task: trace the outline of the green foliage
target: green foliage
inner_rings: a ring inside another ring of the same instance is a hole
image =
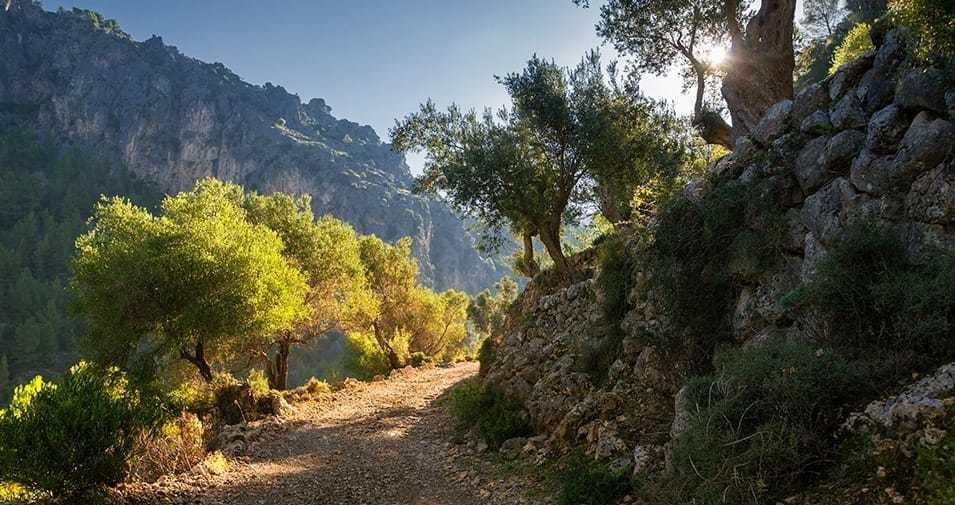
[[[369,380],[377,375],[387,375],[392,368],[386,355],[373,336],[363,332],[349,332],[346,337],[345,369],[349,375],[362,380]]]
[[[575,222],[596,195],[607,218],[618,222],[626,211],[634,187],[660,173],[667,173],[682,161],[684,146],[678,133],[685,130],[666,107],[643,97],[636,89],[606,82],[598,53],[592,52],[573,70],[534,56],[522,71],[499,78],[512,100],[512,110],[502,109],[496,114],[488,110],[481,117],[473,111],[463,112],[453,105],[445,112],[439,111],[430,100],[391,129],[392,141],[398,150],[424,150],[428,155],[424,174],[418,181],[419,189],[442,193],[460,211],[481,221],[487,231],[483,237],[486,245],[499,246],[505,227],[529,240],[539,236],[561,277],[569,274],[561,239],[563,224]],[[519,261],[524,273],[534,273],[530,254]]]
[[[945,58],[955,58],[955,2],[948,0],[894,0],[889,7],[890,16],[897,23],[908,28],[910,32],[918,41],[918,55],[923,58],[934,56]]]
[[[843,66],[857,59],[874,48],[871,36],[871,25],[867,23],[858,23],[849,31],[846,37],[838,47],[833,55],[829,73],[830,76],[834,74]]]
[[[918,447],[913,471],[915,479],[915,488],[920,490],[925,499],[926,505],[942,505],[955,503],[955,436],[949,432],[937,444],[922,444]]]
[[[601,17],[597,27],[598,34],[613,45],[618,52],[631,58],[636,72],[663,75],[675,69],[683,79],[684,90],[696,87],[697,100],[694,113],[698,117],[704,113],[704,101],[708,88],[719,87],[715,78],[719,73],[719,65],[708,60],[707,49],[724,45],[728,26],[723,9],[723,2],[718,0],[700,0],[689,2],[682,0],[662,0],[650,1],[628,0],[610,0],[601,6]],[[739,1],[740,12],[748,11],[749,1]],[[588,0],[574,0],[579,4],[588,4]]]
[[[633,285],[633,274],[634,266],[624,242],[619,236],[614,235],[603,240],[599,246],[600,252],[598,274],[596,281],[596,289],[602,294],[602,315],[606,323],[618,326],[630,308],[629,295]]]
[[[0,481],[16,483],[32,489],[49,493],[56,497],[74,497],[98,491],[102,486],[116,483],[124,477],[128,457],[135,441],[142,432],[151,429],[160,417],[156,406],[129,387],[125,375],[116,368],[102,369],[82,362],[73,367],[62,379],[54,383],[44,382],[39,378],[17,389],[10,407],[0,412]]]
[[[706,368],[716,347],[732,340],[730,319],[739,281],[765,268],[777,259],[781,241],[785,228],[777,193],[771,186],[751,186],[732,182],[718,186],[698,201],[681,198],[670,203],[661,214],[650,250],[650,264],[651,280],[664,310],[672,325],[672,333],[647,336],[664,351],[684,359],[694,368]]]
[[[603,505],[615,503],[630,491],[631,487],[628,476],[624,473],[613,471],[606,465],[587,458],[580,454],[573,454],[565,463],[566,467],[560,475],[561,488],[558,503],[562,505]]]
[[[92,230],[77,240],[77,255],[73,262],[75,275],[72,285],[78,308],[89,320],[91,333],[87,344],[97,357],[112,363],[124,364],[141,348],[152,350],[159,356],[180,357],[195,365],[205,380],[212,380],[209,359],[226,359],[230,353],[251,347],[300,320],[308,312],[304,304],[306,288],[304,276],[282,256],[283,242],[275,232],[263,226],[250,224],[242,206],[242,187],[205,178],[192,191],[165,198],[159,217],[121,198],[103,199],[95,208]]]
[[[158,202],[161,195],[155,188],[138,180],[130,174],[72,150],[62,150],[38,141],[33,135],[24,133],[0,134],[0,227],[0,348],[6,356],[9,376],[0,375],[0,382],[9,377],[7,385],[0,384],[0,405],[6,404],[10,397],[12,385],[39,374],[52,375],[66,370],[79,356],[77,340],[85,331],[84,323],[69,312],[70,294],[65,288],[69,274],[69,262],[76,238],[82,232],[93,206],[101,195],[123,194],[141,205],[151,206]]]
[[[604,238],[598,246],[600,252],[598,274],[595,281],[595,286],[601,300],[602,334],[584,342],[587,346],[582,353],[583,369],[598,381],[603,379],[611,364],[618,357],[622,340],[625,335],[620,325],[630,308],[629,297],[633,284],[634,263],[621,236],[611,235]]]
[[[153,482],[162,476],[186,472],[202,461],[206,454],[204,438],[206,431],[201,421],[194,413],[182,412],[179,416],[166,421],[154,432],[144,432],[139,436],[129,464],[129,479],[138,481]]]
[[[500,391],[492,387],[482,389],[480,383],[472,380],[464,383],[453,389],[450,394],[451,409],[462,428],[476,426],[481,436],[491,448],[497,448],[507,439],[530,435],[532,431],[520,403],[507,397]]]
[[[248,373],[247,383],[251,387],[254,398],[261,398],[267,396],[270,391],[268,379],[263,371],[256,369],[250,369]]]
[[[488,371],[493,364],[497,356],[497,346],[491,338],[486,338],[481,344],[478,354],[478,359],[480,363],[480,374],[483,375]]]
[[[378,356],[383,355],[388,365],[388,370],[405,366],[411,353],[422,353],[430,359],[449,360],[466,349],[468,334],[466,324],[469,299],[465,293],[451,290],[438,293],[417,284],[418,265],[411,253],[411,241],[405,237],[394,244],[388,244],[374,236],[362,236],[359,242],[360,256],[365,272],[365,287],[350,303],[342,320],[346,331],[357,334],[349,341],[352,370],[363,370],[362,376],[379,374]],[[368,344],[375,344],[379,349],[373,353]]]
[[[955,254],[938,252],[917,263],[907,252],[905,240],[892,226],[869,222],[858,222],[847,227],[817,267],[817,275],[807,287],[800,307],[804,310],[814,310],[826,322],[828,330],[817,336],[821,341],[838,349],[845,354],[868,362],[873,374],[873,385],[885,386],[917,369],[940,364],[955,357],[955,343],[949,338],[955,326]]]
[[[688,386],[691,418],[687,430],[674,441],[671,469],[658,482],[646,484],[641,488],[648,493],[660,493],[660,502],[709,504],[730,503],[775,503],[825,471],[832,460],[836,446],[833,437],[847,405],[856,400],[861,390],[862,379],[849,364],[830,351],[818,350],[801,343],[774,339],[762,346],[738,349],[717,356],[717,369],[714,374],[692,380]]]
[[[483,337],[501,337],[508,310],[517,297],[517,284],[508,277],[504,277],[495,284],[495,294],[486,289],[481,292],[472,299],[467,309],[468,319],[476,331]]]
[[[841,0],[806,0],[803,4],[803,17],[800,22],[803,25],[815,36],[824,38],[832,36],[842,18],[846,15],[841,5]]]

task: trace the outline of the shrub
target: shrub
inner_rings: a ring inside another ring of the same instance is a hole
[[[531,434],[532,430],[523,412],[523,408],[520,403],[507,397],[496,388],[488,387],[483,390],[477,381],[468,381],[453,389],[450,395],[451,410],[462,428],[476,427],[482,438],[493,448],[499,447],[505,440]]]
[[[269,395],[270,389],[268,379],[265,374],[265,373],[257,369],[251,369],[248,373],[247,382],[249,385],[255,398],[261,398]]]
[[[418,351],[410,354],[408,360],[408,364],[415,368],[419,368],[427,366],[433,366],[435,362],[434,358],[425,354],[425,353]]]
[[[955,358],[955,341],[950,337],[955,328],[955,255],[940,252],[931,254],[918,263],[907,254],[905,240],[891,226],[869,222],[860,222],[848,226],[818,265],[816,276],[807,287],[803,309],[811,309],[825,321],[829,330],[817,336],[820,341],[836,348],[848,357],[861,360],[858,366],[871,368],[873,385],[886,385],[918,368],[935,366]]]
[[[955,57],[955,2],[940,0],[893,0],[890,5],[890,17],[900,25],[908,27],[910,31],[918,40],[919,46],[918,55],[922,57],[936,55],[946,58]]]
[[[127,459],[134,444],[141,433],[154,427],[160,417],[158,408],[129,387],[125,375],[116,368],[102,369],[83,362],[72,367],[57,383],[44,382],[39,377],[27,385],[17,388],[9,408],[0,412],[0,481],[15,483],[59,497],[73,497],[95,492],[104,486],[119,482],[125,476]]]
[[[601,296],[601,335],[587,341],[581,354],[583,369],[599,383],[604,379],[609,368],[618,355],[622,341],[625,335],[621,327],[622,322],[630,308],[629,295],[633,285],[633,263],[622,239],[617,236],[609,236],[600,243],[599,273],[595,281],[596,288]]]
[[[874,48],[871,36],[871,26],[867,23],[862,22],[855,25],[849,32],[839,47],[838,47],[833,55],[829,73],[830,76],[835,74],[841,67],[857,59],[870,50]]]
[[[862,380],[847,363],[830,351],[816,350],[802,343],[780,340],[773,340],[762,346],[733,350],[716,356],[717,369],[714,374],[692,380],[688,385],[692,416],[687,430],[674,441],[671,467],[660,487],[676,494],[669,499],[684,503],[774,503],[773,498],[784,498],[801,484],[825,471],[836,450],[833,434],[841,420],[843,409],[857,398]]]
[[[375,341],[373,336],[365,333],[351,332],[346,335],[345,343],[346,347],[345,365],[347,372],[358,379],[369,380],[377,375],[386,375],[390,372],[391,368],[387,357]]]
[[[579,454],[573,454],[566,463],[566,469],[560,474],[561,486],[558,504],[563,505],[605,505],[614,503],[629,492],[630,488],[629,480],[625,473],[612,471],[607,465],[591,460]]]
[[[698,201],[682,198],[674,200],[663,210],[653,234],[648,271],[652,273],[653,292],[659,297],[660,304],[673,329],[662,335],[649,335],[647,339],[665,353],[682,358],[694,369],[707,367],[714,351],[720,344],[732,342],[731,317],[740,279],[765,269],[778,258],[780,244],[785,228],[778,192],[771,186],[751,186],[730,182],[719,186]]]
[[[184,412],[180,416],[164,423],[156,433],[142,432],[138,438],[134,454],[130,462],[130,476],[137,480],[152,482],[164,475],[186,472],[205,458],[204,427],[196,415]]]
[[[312,396],[320,396],[329,394],[333,391],[330,386],[327,382],[319,380],[314,377],[311,377],[304,386],[305,390]]]
[[[477,357],[480,364],[480,375],[485,375],[487,371],[493,364],[497,356],[497,347],[491,338],[489,337],[483,340],[479,349]]]

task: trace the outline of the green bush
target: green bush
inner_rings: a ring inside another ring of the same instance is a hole
[[[610,366],[619,354],[621,343],[625,335],[620,325],[630,308],[629,295],[633,285],[633,273],[634,265],[620,237],[611,234],[599,243],[599,273],[595,280],[595,286],[601,296],[601,335],[584,342],[585,346],[581,353],[582,369],[598,382],[603,381]]]
[[[868,51],[874,48],[871,36],[871,25],[863,22],[855,25],[849,32],[833,55],[829,73],[830,76],[835,74],[841,67],[859,58]]]
[[[698,201],[682,198],[673,201],[662,212],[654,232],[649,269],[653,288],[672,327],[665,335],[647,336],[663,352],[684,359],[691,368],[700,369],[708,367],[715,348],[733,340],[731,318],[740,279],[764,270],[777,260],[785,226],[778,193],[772,186],[748,185],[731,182],[719,186]]]
[[[125,375],[116,368],[102,369],[86,363],[76,365],[56,383],[44,382],[38,377],[28,384],[17,388],[10,407],[0,412],[0,482],[9,482],[59,497],[75,497],[97,492],[104,486],[117,483],[125,477],[127,460],[135,442],[142,432],[152,429],[160,418],[159,409],[129,387]]]
[[[659,483],[642,487],[658,494],[671,493],[667,498],[656,497],[661,502],[712,504],[725,503],[774,503],[774,499],[784,498],[817,475],[824,474],[836,451],[834,434],[848,405],[857,399],[862,379],[847,363],[830,351],[817,350],[802,343],[774,339],[762,346],[738,349],[717,355],[715,374],[694,379],[688,384],[691,418],[687,430],[674,441],[671,467]]]
[[[345,338],[345,367],[349,375],[362,380],[369,380],[378,375],[386,375],[392,370],[387,357],[375,341],[372,335],[356,332],[349,332]]]
[[[955,3],[950,0],[893,0],[890,5],[890,16],[898,24],[909,28],[910,33],[914,34],[919,43],[918,56],[925,57],[935,55],[945,58],[955,57]]]
[[[478,360],[480,364],[480,373],[482,377],[493,364],[497,356],[497,347],[490,337],[488,337],[482,342],[478,352]]]
[[[477,381],[468,381],[453,389],[450,394],[451,411],[458,420],[459,427],[464,428],[476,427],[482,438],[493,448],[499,447],[504,441],[512,438],[530,435],[532,430],[523,412],[523,408],[520,403],[507,397],[500,391],[492,387],[487,388],[482,391],[481,386]]]
[[[871,369],[873,385],[887,385],[917,369],[936,366],[955,358],[955,339],[950,338],[955,328],[955,254],[937,252],[916,263],[907,253],[904,238],[890,226],[869,222],[860,222],[848,226],[818,265],[816,276],[807,287],[802,308],[812,310],[824,320],[828,329],[818,336],[820,341],[835,348],[848,357],[859,360],[858,366]]]
[[[566,468],[560,475],[561,486],[558,504],[563,505],[605,505],[615,503],[630,491],[630,485],[628,477],[624,473],[612,471],[607,465],[591,460],[580,454],[574,454],[566,461]]]

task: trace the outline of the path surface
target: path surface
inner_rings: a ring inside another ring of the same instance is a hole
[[[230,469],[218,476],[196,471],[184,476],[164,479],[155,484],[132,486],[126,490],[128,503],[143,504],[184,503],[254,505],[316,504],[329,505],[400,504],[423,505],[535,504],[542,502],[535,498],[527,498],[518,477],[487,478],[494,456],[480,454],[454,442],[453,422],[442,403],[434,401],[454,385],[476,374],[478,365],[470,363],[447,368],[400,371],[387,380],[370,383],[354,383],[319,401],[296,404],[294,413],[282,418],[252,424],[257,436],[232,463]]]

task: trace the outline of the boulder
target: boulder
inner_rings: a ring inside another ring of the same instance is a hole
[[[669,433],[671,439],[675,439],[689,428],[689,424],[691,419],[691,403],[689,397],[689,391],[686,385],[679,389],[674,398],[674,414]]]
[[[294,408],[287,402],[283,396],[279,394],[276,394],[271,396],[271,406],[273,415],[281,417],[289,415],[294,412]]]
[[[794,168],[794,174],[800,186],[806,194],[817,188],[826,181],[827,173],[823,164],[823,157],[830,139],[827,137],[819,137],[806,144],[797,156]]]
[[[904,109],[921,110],[929,110],[941,115],[947,114],[946,95],[946,82],[940,71],[933,69],[914,69],[904,74],[898,84],[895,95],[895,103]]]
[[[829,96],[827,91],[823,84],[819,83],[809,85],[798,91],[793,100],[793,105],[791,113],[793,124],[801,124],[804,119],[816,112],[827,110],[830,102]]]
[[[899,142],[905,133],[909,125],[906,115],[901,108],[893,104],[875,113],[870,120],[867,127],[866,148],[870,151],[877,154],[888,154],[893,153],[897,150]]]
[[[832,137],[827,144],[822,159],[822,163],[826,171],[830,173],[845,173],[853,159],[858,155],[866,141],[866,135],[859,131],[855,130],[845,130]]]
[[[942,411],[946,405],[943,400],[951,396],[955,388],[955,364],[949,364],[941,367],[932,374],[913,384],[900,393],[882,400],[872,402],[865,408],[864,412],[850,415],[845,427],[853,431],[864,430],[867,425],[874,425],[889,428],[901,423],[909,423],[914,422],[927,411]]]
[[[856,96],[860,101],[866,113],[872,113],[891,104],[893,101],[897,84],[897,77],[894,75],[885,75],[873,69],[865,73],[856,90]]]
[[[833,126],[826,110],[818,110],[805,118],[800,124],[800,131],[807,134],[816,135],[825,134],[832,130]]]
[[[236,425],[253,419],[256,411],[255,407],[256,405],[251,387],[247,384],[236,384],[220,388],[216,393],[215,401],[216,407],[219,417],[224,425]]]
[[[955,124],[940,118],[934,119],[932,114],[923,111],[917,115],[903,137],[896,161],[900,177],[912,177],[930,170],[947,158],[955,146]]]
[[[826,253],[825,248],[810,231],[805,237],[804,242],[803,261],[800,273],[800,279],[804,284],[812,281],[816,273],[819,261],[824,257]]]
[[[848,94],[836,103],[830,111],[830,118],[833,128],[837,130],[841,130],[865,127],[868,121],[867,116],[858,98],[853,94]]]
[[[872,66],[875,56],[874,52],[870,52],[853,61],[842,66],[829,81],[829,96],[831,101],[837,101],[853,87],[857,84],[866,71]]]
[[[921,222],[941,224],[955,224],[955,167],[950,163],[938,167],[924,174],[913,183],[905,201],[906,214],[910,218]]]
[[[767,145],[787,131],[789,127],[789,122],[793,106],[793,100],[785,100],[770,107],[756,127],[753,132],[753,136],[761,145]]]
[[[873,63],[872,70],[884,77],[892,75],[900,64],[906,57],[905,44],[905,35],[899,30],[892,30],[887,33],[877,51]]]
[[[879,156],[867,150],[863,150],[861,154],[853,161],[850,171],[850,178],[853,184],[858,190],[875,195],[880,195],[891,186],[898,170],[894,155]]]
[[[860,196],[845,178],[839,177],[815,193],[806,198],[802,211],[803,222],[811,233],[822,243],[827,244],[835,238],[843,223],[845,215],[849,208],[856,205]]]

